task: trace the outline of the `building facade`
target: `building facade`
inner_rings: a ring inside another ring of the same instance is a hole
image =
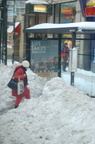
[[[89,6],[89,2],[91,3],[90,0],[83,0],[85,1],[79,0],[65,0],[61,1],[53,0],[55,1],[50,1],[49,5],[47,2],[46,6],[47,5],[51,6],[47,8],[50,10],[50,13],[45,13],[37,11],[37,14],[36,12],[32,12],[28,13],[28,16],[26,13],[25,22],[26,20],[25,28],[38,24],[43,23],[69,23],[85,21],[94,21],[95,17],[94,13],[93,16],[89,15],[89,17],[84,13],[87,13],[86,5],[86,3],[88,7]],[[81,34],[83,35],[77,35],[76,38],[76,47],[78,51],[78,67],[82,69],[89,70],[91,70],[91,67],[95,58],[94,57],[95,46],[94,41],[94,35],[85,34],[87,35]],[[61,38],[62,43],[63,45],[66,41],[69,45],[69,47],[72,47],[72,36],[73,35],[64,33]],[[58,35],[54,35],[50,34],[51,35],[39,34],[29,34],[28,37],[31,38],[51,38],[58,38]],[[93,5],[94,7],[94,1],[92,1]],[[31,5],[33,5],[32,2]],[[28,1],[27,2],[28,4]],[[40,8],[40,5],[39,6]]]
[[[20,15],[16,15],[15,20],[15,27],[18,22],[20,24],[16,27],[15,32],[13,31],[8,31],[9,29],[9,25],[7,28],[7,41],[8,53],[12,55],[12,54],[15,55],[16,60],[21,61],[26,58],[27,58],[27,54],[28,55],[26,51],[28,49],[30,49],[30,41],[34,39],[45,39],[45,38],[54,40],[58,38],[58,35],[56,34],[32,34],[34,33],[28,34],[26,34],[22,31],[25,29],[32,26],[42,23],[72,23],[84,21],[95,21],[95,12],[94,14],[95,6],[95,0],[49,0],[50,1],[44,0],[43,1],[37,0],[27,0],[25,3],[25,14]],[[76,38],[76,47],[78,51],[78,67],[82,69],[89,70],[93,69],[93,67],[95,60],[95,37],[94,33],[93,35],[86,34],[88,35],[81,34],[83,35],[77,35]],[[69,47],[72,48],[72,36],[73,35],[64,33],[61,37],[61,40],[62,46],[65,42],[68,43]],[[12,47],[11,52],[10,51],[10,46]],[[13,40],[11,41],[10,41],[12,38],[13,36]],[[0,55],[1,56],[2,56],[2,52]],[[12,41],[13,43],[13,44],[11,43]],[[7,17],[10,18],[12,17]],[[1,47],[0,50],[1,52]],[[18,27],[19,25],[19,29]],[[14,53],[13,51],[14,49]]]

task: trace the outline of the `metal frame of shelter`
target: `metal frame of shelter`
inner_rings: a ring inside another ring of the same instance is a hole
[[[0,2],[1,6],[0,9],[1,13],[0,22],[0,62],[1,64],[1,59],[2,61],[6,66],[7,62],[7,4],[6,6],[7,0],[1,0]]]
[[[77,46],[75,45],[76,39],[76,34],[94,34],[95,32],[95,22],[78,22],[76,23],[72,23],[62,24],[46,23],[36,25],[29,28],[27,28],[23,31],[26,33],[37,33],[52,34],[58,34],[59,36],[59,41],[58,56],[58,69],[59,71],[58,76],[61,77],[61,34],[68,33],[72,34],[72,48],[74,48]],[[70,83],[73,87],[74,85],[74,72],[71,72],[71,81]]]

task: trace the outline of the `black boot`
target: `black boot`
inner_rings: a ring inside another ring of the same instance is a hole
[[[17,106],[19,105],[15,105],[15,108],[19,107]]]

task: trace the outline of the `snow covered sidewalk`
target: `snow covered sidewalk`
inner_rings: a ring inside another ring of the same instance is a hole
[[[95,96],[95,73],[91,72],[92,71],[88,71],[81,69],[77,69],[77,72],[75,72],[74,81],[74,86],[78,88],[80,90],[86,93],[87,94],[94,96]],[[61,75],[62,79],[68,84],[70,84],[71,75],[70,72],[63,72]]]

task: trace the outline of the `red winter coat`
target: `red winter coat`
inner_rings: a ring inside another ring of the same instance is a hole
[[[19,68],[15,73],[14,76],[14,78],[17,82],[19,77],[21,80],[23,80],[24,83],[26,77],[25,74],[24,69],[23,68]],[[26,96],[29,95],[29,90],[25,85],[24,90],[24,92],[22,94],[18,95],[16,91],[12,90],[12,95],[18,97]],[[17,68],[22,66],[18,66],[15,68]]]
[[[23,68],[19,68],[19,67],[22,67],[20,66],[15,67],[20,69],[18,69],[15,73],[14,75],[14,79],[17,81],[18,81],[18,77],[19,78],[24,81],[24,79],[26,76],[25,77],[24,73],[25,75],[24,70]]]
[[[65,47],[62,49],[61,56],[62,57],[68,58],[68,53],[67,49],[69,49]]]

